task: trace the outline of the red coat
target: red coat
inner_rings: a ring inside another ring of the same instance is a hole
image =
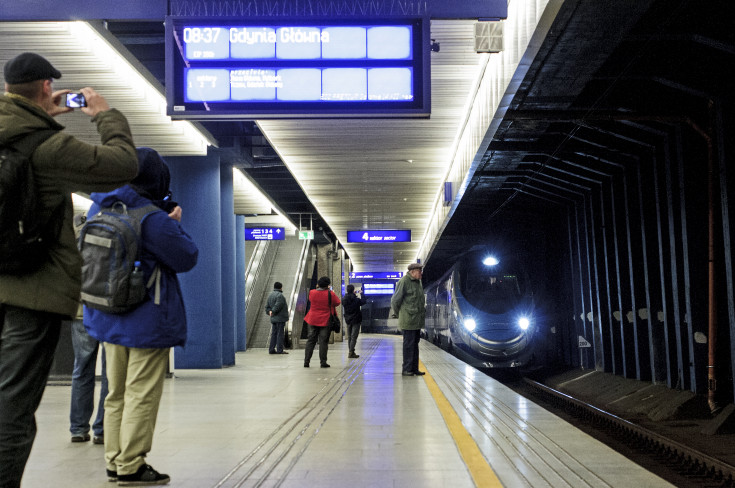
[[[335,309],[340,303],[340,299],[335,293],[330,290],[318,289],[318,288],[310,291],[309,295],[310,307],[309,311],[303,319],[308,324],[319,327],[326,326],[330,314],[328,298],[326,291],[331,294],[331,314],[337,314]]]

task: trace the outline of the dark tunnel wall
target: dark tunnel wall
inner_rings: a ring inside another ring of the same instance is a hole
[[[731,256],[733,184],[728,177],[727,157],[729,142],[725,136],[731,127],[732,105],[714,104],[712,108],[712,121],[720,121],[708,129],[687,121],[657,119],[648,124],[627,120],[591,124],[583,130],[614,134],[617,155],[608,162],[588,161],[570,180],[594,180],[590,192],[576,199],[570,211],[570,262],[574,286],[575,331],[594,345],[581,354],[580,365],[700,393],[707,392],[708,341],[714,338],[717,345],[715,358],[718,398],[731,402],[733,393],[731,340],[733,272]],[[715,299],[716,335],[709,334],[710,288]],[[710,275],[710,218],[712,223],[712,279]]]
[[[522,237],[528,228],[544,229],[547,239],[534,258],[549,268],[547,284],[559,306],[555,342],[559,359],[569,366],[593,369],[707,395],[713,391],[717,402],[732,402],[735,394],[733,379],[735,316],[732,246],[735,191],[733,153],[735,116],[731,78],[727,74],[735,64],[735,3],[726,1],[654,0],[635,2],[635,9],[618,9],[600,2],[566,0],[474,172],[462,200],[430,259],[427,274],[454,253],[493,231]],[[580,347],[580,335],[592,347]]]

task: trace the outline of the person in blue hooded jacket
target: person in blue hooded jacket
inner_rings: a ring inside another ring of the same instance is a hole
[[[158,472],[145,462],[145,457],[150,450],[171,347],[185,345],[187,335],[185,310],[177,274],[191,270],[197,263],[198,247],[180,225],[182,208],[170,200],[170,174],[167,165],[157,152],[148,148],[138,148],[139,173],[131,183],[108,193],[91,193],[93,203],[87,215],[91,216],[119,201],[129,208],[138,208],[152,203],[161,209],[148,214],[142,221],[142,244],[141,267],[146,283],[157,265],[161,271],[160,304],[153,301],[154,287],[148,290],[148,298],[131,311],[119,314],[107,313],[84,306],[84,323],[90,335],[104,344],[107,360],[107,372],[109,392],[105,400],[104,430],[105,458],[108,478],[120,485],[165,484],[171,480],[169,476]]]

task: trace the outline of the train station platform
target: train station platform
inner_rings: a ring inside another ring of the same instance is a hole
[[[329,368],[320,368],[316,352],[309,369],[303,367],[303,350],[290,350],[288,355],[269,355],[266,349],[254,349],[237,354],[237,366],[216,370],[176,370],[174,377],[166,380],[152,450],[147,460],[156,470],[171,475],[171,487],[192,488],[265,487],[304,488],[423,487],[657,487],[672,486],[570,425],[426,341],[420,341],[421,369],[428,373],[424,376],[405,377],[401,375],[402,344],[400,336],[362,334],[358,342],[359,359],[347,359],[346,342],[329,344]],[[38,433],[24,478],[22,488],[103,488],[113,486],[106,479],[102,445],[70,442],[69,423],[70,385],[49,385],[37,414]]]

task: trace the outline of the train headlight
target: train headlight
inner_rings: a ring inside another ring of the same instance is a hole
[[[484,265],[489,266],[494,266],[498,264],[499,264],[499,262],[497,258],[493,256],[489,256],[485,258],[484,257],[483,263]]]
[[[518,321],[518,326],[523,330],[527,330],[530,324],[530,323],[529,319],[525,317],[521,317]]]
[[[466,318],[468,319],[464,319],[463,323],[465,328],[469,331],[473,331],[476,327],[476,323],[475,320],[471,318]]]

